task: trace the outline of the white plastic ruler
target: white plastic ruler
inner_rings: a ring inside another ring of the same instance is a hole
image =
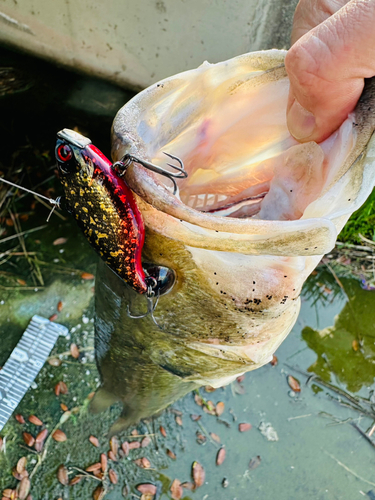
[[[24,333],[0,372],[0,432],[20,402],[45,363],[60,334],[67,337],[68,329],[60,324],[54,323],[45,318],[35,315],[28,326]]]

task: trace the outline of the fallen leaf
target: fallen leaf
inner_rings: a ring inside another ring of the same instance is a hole
[[[139,434],[137,430],[138,429],[133,429],[131,432],[131,434],[132,436],[137,437]]]
[[[196,434],[196,440],[198,444],[202,444],[206,442],[207,439],[205,435],[204,435],[199,431],[197,431]]]
[[[24,432],[23,435],[23,439],[26,445],[30,447],[32,447],[34,445],[35,441],[35,439],[30,433]]]
[[[13,490],[9,488],[3,490],[2,495],[5,498],[11,498],[11,494],[12,495],[14,490]]]
[[[218,452],[217,454],[216,461],[216,465],[220,466],[224,461],[226,456],[226,453],[225,448],[221,448]]]
[[[110,440],[110,447],[115,456],[119,455],[118,454],[119,446],[119,441],[117,437],[118,436],[113,436]]]
[[[61,366],[62,362],[62,360],[56,357],[54,357],[49,359],[48,358],[48,363],[52,366],[56,367]]]
[[[109,469],[108,473],[110,481],[113,484],[117,484],[118,482],[118,478],[117,474],[113,469]]]
[[[176,416],[175,419],[176,423],[180,426],[183,426],[182,418],[180,416]]]
[[[53,322],[54,321],[58,318],[58,316],[56,313],[54,314],[49,317],[49,321]]]
[[[79,475],[76,476],[69,481],[69,486],[73,486],[79,483],[84,477],[85,476]]]
[[[67,437],[65,433],[59,429],[58,429],[52,434],[52,438],[56,441],[59,442],[63,442],[67,440]]]
[[[68,477],[68,473],[67,469],[64,465],[60,465],[57,472],[57,477],[59,482],[64,485],[68,485],[69,482]]]
[[[60,406],[63,411],[66,412],[68,411],[68,409],[67,405],[66,405],[63,403],[61,403]]]
[[[56,396],[59,396],[60,394],[64,394],[64,395],[68,394],[68,388],[65,382],[61,381],[57,383],[55,387],[55,392]]]
[[[26,286],[26,281],[22,279],[17,279],[17,282],[22,286]]]
[[[126,441],[122,443],[121,447],[126,457],[127,456],[129,455],[130,445],[129,447],[129,442]]]
[[[59,238],[58,238],[53,241],[53,245],[56,246],[64,244],[67,242],[67,238],[61,237]]]
[[[160,431],[160,432],[165,439],[167,436],[167,434],[165,428],[162,426],[161,425],[159,429]]]
[[[101,469],[103,473],[106,472],[107,468],[107,455],[103,453],[101,455]]]
[[[99,486],[94,490],[93,495],[93,500],[101,500],[104,498],[105,492],[104,488],[101,486]]]
[[[278,359],[276,355],[273,355],[273,357],[271,361],[270,360],[270,364],[273,366],[276,366],[278,363]]]
[[[168,450],[167,448],[166,453],[171,459],[176,460],[177,457],[176,456],[174,452],[169,449]]]
[[[44,442],[47,437],[48,433],[48,431],[47,429],[43,429],[36,437],[34,447],[37,452],[40,452],[42,449],[44,445]]]
[[[82,272],[81,274],[81,278],[85,280],[92,280],[96,277],[93,274],[85,272]]]
[[[149,436],[145,436],[142,440],[141,443],[141,447],[143,448],[148,446],[151,442],[151,438]]]
[[[288,383],[288,384],[293,391],[296,392],[301,392],[301,388],[298,380],[293,377],[294,376],[289,375],[287,379]]]
[[[57,311],[60,312],[61,312],[63,308],[63,304],[62,301],[59,301],[57,305]]]
[[[31,484],[30,485],[30,480],[26,477],[21,480],[21,481],[18,488],[18,499],[21,500],[25,500],[29,493]]]
[[[139,446],[141,446],[139,441],[134,441],[129,443],[129,449],[136,449],[141,447]]]
[[[89,466],[85,469],[86,472],[90,472],[99,471],[101,470],[101,462],[97,462]]]
[[[171,493],[171,498],[174,500],[179,500],[182,498],[183,492],[183,487],[182,489],[181,483],[178,479],[174,479],[174,481],[173,481],[170,489]]]
[[[253,426],[249,423],[240,423],[238,427],[238,428],[240,432],[244,432],[249,431],[252,427]]]
[[[25,457],[23,457],[19,459],[16,466],[16,471],[20,474],[25,470],[27,463],[27,458]]]
[[[69,485],[70,486],[72,486],[79,483],[83,478],[82,476],[78,476],[74,477],[74,478],[70,480]]]
[[[261,460],[261,458],[259,455],[251,459],[248,466],[249,469],[252,470],[256,469],[260,464]]]
[[[205,478],[205,473],[204,469],[201,464],[196,461],[192,463],[192,474],[195,485],[196,488],[200,487],[204,484]]]
[[[142,484],[141,484],[136,487],[139,492],[143,494],[154,495],[156,495],[157,489],[158,488],[154,485],[150,483],[144,483]]]
[[[31,423],[37,426],[42,426],[43,424],[43,423],[39,418],[34,415],[30,415],[28,419]]]
[[[221,440],[219,436],[215,433],[211,432],[210,435],[212,439],[218,443],[221,443]]]
[[[191,414],[190,416],[193,421],[198,421],[200,420],[202,416],[197,414]]]
[[[108,458],[113,461],[116,462],[117,462],[117,460],[116,456],[111,449],[108,453]]]
[[[20,414],[16,414],[15,417],[17,421],[21,424],[25,424],[25,420],[23,416]]]
[[[223,414],[225,407],[225,406],[224,402],[218,402],[216,405],[215,411],[217,416],[221,416]]]
[[[80,352],[77,345],[74,343],[73,342],[70,346],[70,352],[71,356],[75,359],[78,359],[80,354]]]
[[[94,446],[97,447],[101,446],[100,445],[98,438],[92,435],[89,438],[90,443]]]
[[[194,395],[194,400],[197,405],[201,406],[203,405],[203,401],[202,397],[197,394]]]

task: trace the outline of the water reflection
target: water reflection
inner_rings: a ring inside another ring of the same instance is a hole
[[[332,300],[340,293],[345,293],[348,299],[342,310],[335,319],[333,326],[318,331],[310,327],[305,327],[302,332],[302,337],[310,348],[317,354],[317,360],[309,367],[309,371],[313,372],[326,381],[330,381],[333,374],[341,382],[347,385],[348,390],[355,392],[359,390],[364,386],[369,386],[373,383],[375,375],[375,292],[362,289],[361,282],[344,277],[340,281],[343,291],[327,271],[310,280],[306,291],[310,299],[314,296],[315,302]],[[319,286],[321,282],[325,283],[325,291]]]

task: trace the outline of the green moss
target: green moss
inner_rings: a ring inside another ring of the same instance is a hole
[[[375,241],[375,189],[369,197],[363,206],[355,212],[354,212],[338,237],[340,241],[353,244],[359,244],[363,243],[358,234],[360,234],[373,241]]]

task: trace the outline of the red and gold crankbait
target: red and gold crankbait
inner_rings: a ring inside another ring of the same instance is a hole
[[[124,180],[113,167],[111,162],[93,145],[89,139],[74,131],[68,129],[64,129],[57,134],[57,142],[55,152],[61,183],[64,189],[64,201],[65,207],[75,218],[89,242],[111,269],[115,272],[136,291],[141,294],[147,293],[150,286],[142,266],[141,256],[145,233],[142,216],[138,208],[132,192]]]

